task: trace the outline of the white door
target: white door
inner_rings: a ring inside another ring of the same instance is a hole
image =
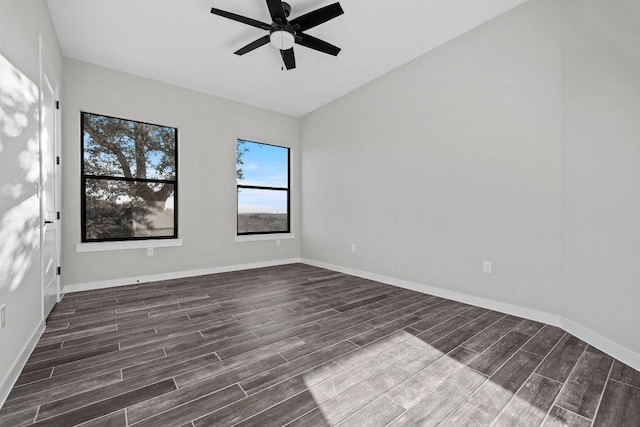
[[[57,97],[58,88],[51,67],[42,49],[41,54],[41,91],[40,95],[41,133],[40,147],[41,153],[41,216],[42,220],[41,243],[42,276],[43,288],[43,313],[45,320],[59,299],[59,283],[58,268],[59,264],[58,249],[58,227],[56,189],[57,191],[57,140],[58,136]]]

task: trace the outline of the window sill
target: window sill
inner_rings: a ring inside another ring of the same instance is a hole
[[[243,242],[260,241],[283,240],[291,239],[295,239],[295,233],[282,233],[280,234],[267,234],[245,235],[239,235],[235,237],[235,242]]]
[[[80,243],[76,244],[76,253],[111,251],[122,250],[139,249],[165,247],[174,247],[183,246],[183,239],[159,239],[157,240],[123,241],[121,242],[102,242]]]

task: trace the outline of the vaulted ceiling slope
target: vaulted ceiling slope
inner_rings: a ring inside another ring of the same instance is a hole
[[[302,116],[493,18],[524,2],[526,0],[407,0],[392,2],[381,0],[341,0],[345,14],[307,32],[342,48],[341,54],[335,57],[295,45],[297,69],[281,71],[282,62],[278,50],[268,45],[242,56],[233,55],[234,51],[265,34],[263,30],[210,14],[211,6],[266,22],[271,22],[265,0],[47,0],[64,56],[298,117]],[[291,19],[331,3],[337,0],[290,0]]]

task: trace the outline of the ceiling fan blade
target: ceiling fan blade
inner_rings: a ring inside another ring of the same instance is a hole
[[[239,55],[243,55],[260,47],[270,42],[270,37],[271,36],[267,35],[265,36],[260,38],[248,44],[234,53],[234,54]]]
[[[337,56],[341,49],[329,43],[304,33],[299,33],[297,38],[296,43],[309,48],[325,53],[335,56]]]
[[[268,30],[270,28],[269,24],[246,17],[229,12],[214,8],[212,8],[210,13],[220,16],[239,22],[255,27]]]
[[[344,12],[339,3],[336,3],[323,7],[296,18],[290,21],[291,26],[299,26],[300,31],[305,31],[316,26],[342,15]]]
[[[281,0],[266,0],[267,5],[273,22],[276,22],[282,24],[286,23],[286,17],[283,6]]]
[[[286,50],[280,50],[282,58],[284,62],[287,69],[288,70],[290,70],[296,68],[295,56],[293,48]]]

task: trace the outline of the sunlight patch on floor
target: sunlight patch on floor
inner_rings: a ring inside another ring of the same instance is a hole
[[[419,346],[414,334],[401,330],[336,358],[333,364],[327,366],[325,374],[331,371],[332,375],[319,376],[317,372],[304,375],[308,391],[314,399],[318,407],[316,411],[327,425],[334,425],[343,421],[351,415],[348,411],[351,402],[362,400],[365,407],[368,402],[364,403],[377,382],[393,382],[393,378],[385,378],[389,373],[391,377],[406,376],[410,374],[394,365],[407,356],[420,352],[425,343]]]

